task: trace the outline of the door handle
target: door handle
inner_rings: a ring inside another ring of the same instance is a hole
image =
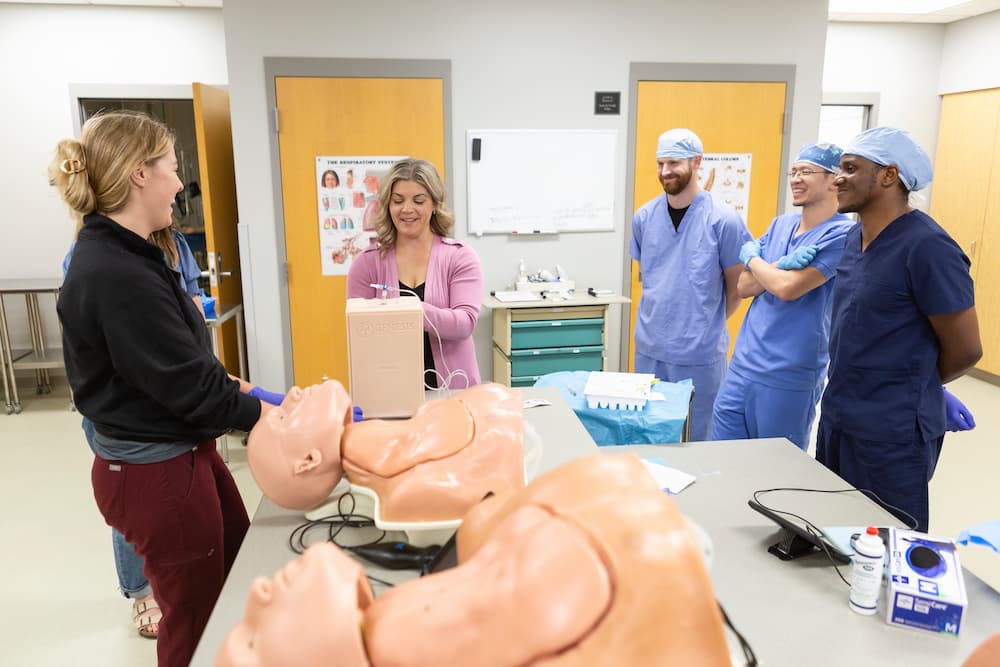
[[[216,266],[211,267],[211,270],[216,276],[220,285],[224,278],[233,276],[231,271],[222,271],[222,265],[223,259],[221,253],[217,253],[215,257],[215,262]]]

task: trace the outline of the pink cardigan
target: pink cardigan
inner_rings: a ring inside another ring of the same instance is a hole
[[[429,332],[435,369],[445,378],[451,370],[462,369],[468,374],[470,386],[481,383],[472,335],[475,329],[483,297],[484,276],[477,253],[460,241],[435,235],[430,254],[425,284],[424,311],[424,330]],[[348,273],[347,298],[372,298],[379,295],[377,290],[369,286],[374,283],[397,287],[399,283],[395,250],[390,248],[383,258],[376,247],[372,246],[355,256]],[[466,385],[463,377],[455,377],[450,388],[459,389]],[[437,338],[430,324],[440,333],[444,356],[442,360]]]

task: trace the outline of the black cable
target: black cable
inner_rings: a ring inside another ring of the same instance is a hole
[[[756,656],[751,646],[744,636],[735,627],[722,605],[717,601],[718,607],[722,615],[725,624],[735,635],[740,643],[741,648],[746,662],[746,667],[757,667],[758,664]]]
[[[834,567],[835,572],[842,581],[850,587],[850,582],[843,575],[839,568],[839,564],[830,552],[820,528],[807,519],[793,512],[775,509],[761,502],[759,496],[766,493],[781,491],[794,491],[833,494],[861,492],[884,508],[898,511],[910,519],[913,525],[907,525],[908,529],[913,530],[917,524],[915,518],[907,512],[884,501],[871,490],[850,488],[846,489],[830,490],[795,487],[779,487],[754,491],[753,500],[769,511],[798,519],[805,527],[806,532],[816,537],[818,543]]]
[[[338,542],[337,538],[345,528],[375,528],[374,518],[354,512],[356,506],[356,499],[350,492],[339,497],[337,503],[337,513],[307,521],[295,527],[289,535],[288,544],[291,551],[296,554],[301,555],[309,545],[306,540],[307,533],[319,527],[325,527],[327,531],[326,541],[330,542],[342,549],[349,552],[354,548],[377,544],[386,538],[387,531],[379,529],[381,533],[376,539],[360,544],[345,545]],[[391,587],[395,584],[366,573],[367,578],[372,582]],[[345,501],[350,501],[349,507],[345,508]]]

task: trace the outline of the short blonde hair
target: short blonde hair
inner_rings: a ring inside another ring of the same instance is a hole
[[[125,206],[131,191],[131,173],[139,163],[153,163],[174,151],[175,135],[165,124],[141,112],[116,111],[95,115],[84,124],[80,139],[63,139],[57,144],[55,156],[49,168],[49,178],[78,220],[88,214],[97,212],[111,215]]]
[[[402,160],[394,164],[383,179],[380,188],[378,198],[380,206],[374,222],[378,242],[380,246],[380,253],[384,256],[387,251],[395,245],[397,233],[389,212],[389,202],[394,185],[400,181],[412,181],[421,185],[431,196],[435,210],[430,221],[430,228],[434,234],[444,237],[450,236],[454,223],[454,216],[446,202],[446,193],[441,177],[433,164],[425,160],[412,158]]]

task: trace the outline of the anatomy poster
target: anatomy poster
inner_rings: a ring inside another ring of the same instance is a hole
[[[371,244],[375,244],[375,218],[379,209],[378,192],[381,181],[394,163],[404,158],[400,156],[366,157],[350,157],[316,156],[316,173],[320,245],[322,272],[323,276],[346,275],[354,256]]]
[[[745,221],[747,217],[749,198],[752,154],[746,153],[723,154],[719,153],[705,153],[698,172],[698,181],[701,188],[712,193],[713,198],[736,210]]]

